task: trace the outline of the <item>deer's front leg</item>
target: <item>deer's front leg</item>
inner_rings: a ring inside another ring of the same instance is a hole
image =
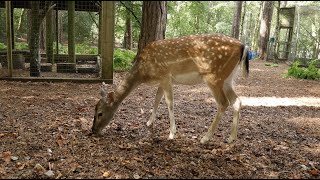
[[[163,92],[164,93],[162,88],[160,87],[159,86],[156,94],[156,95],[154,104],[152,113],[150,118],[148,122],[147,121],[147,125],[148,127],[153,124],[156,118],[156,115],[159,104],[163,96]]]
[[[174,117],[174,107],[173,92],[171,78],[166,78],[161,85],[163,89],[166,103],[168,108],[169,113],[170,125],[170,133],[168,139],[173,139],[176,132],[176,127]]]

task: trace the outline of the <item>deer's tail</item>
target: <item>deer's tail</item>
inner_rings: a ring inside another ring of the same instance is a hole
[[[249,47],[245,45],[243,51],[242,56],[240,60],[241,65],[240,67],[242,70],[242,76],[244,77],[248,77],[249,73],[249,59],[250,59],[249,55],[250,51],[249,53]]]

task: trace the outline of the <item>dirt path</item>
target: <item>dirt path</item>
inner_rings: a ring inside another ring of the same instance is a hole
[[[248,178],[298,178],[319,179],[320,159],[320,109],[319,105],[320,91],[320,81],[290,79],[283,77],[288,65],[282,64],[278,67],[270,67],[259,61],[250,61],[250,75],[248,79],[239,77],[236,84],[236,90],[243,100],[239,125],[238,140],[232,144],[227,144],[223,142],[230,134],[230,128],[232,120],[232,112],[230,107],[221,121],[215,134],[208,144],[204,145],[200,144],[200,140],[208,128],[216,111],[215,103],[208,89],[204,84],[196,86],[174,85],[175,103],[175,115],[177,126],[177,138],[171,141],[167,140],[169,133],[169,125],[168,114],[164,101],[161,102],[152,133],[146,126],[156,91],[156,87],[141,86],[137,89],[123,102],[111,123],[105,128],[103,137],[98,138],[89,136],[93,118],[94,106],[99,97],[99,84],[47,83],[28,83],[0,81],[0,178],[85,178]],[[118,84],[124,73],[115,73],[115,83]]]

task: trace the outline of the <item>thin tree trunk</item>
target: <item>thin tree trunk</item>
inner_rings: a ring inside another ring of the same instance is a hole
[[[241,26],[240,36],[243,41],[245,40],[245,36],[244,38],[245,34],[244,31],[246,31],[246,30],[244,26],[246,22],[245,23],[246,9],[246,1],[243,1],[243,10],[241,18],[241,24],[240,28]]]
[[[276,10],[277,10],[276,17],[276,23],[275,38],[274,36],[275,40],[273,44],[273,53],[274,51],[273,56],[274,54],[273,59],[274,59],[273,61],[274,63],[278,63],[277,45],[279,40],[280,23],[279,15],[280,13],[280,1],[277,1],[276,5],[277,3]]]
[[[142,16],[142,24],[141,28],[139,41],[138,46],[138,52],[136,57],[140,54],[144,47],[149,43],[156,40],[165,39],[165,34],[167,19],[167,1],[143,1]]]
[[[272,17],[273,9],[273,1],[265,1],[265,5],[263,9],[263,13],[261,23],[260,31],[259,52],[259,58],[262,60],[267,60],[267,50],[269,37],[270,33],[270,29]]]
[[[53,63],[53,10],[51,10],[47,13],[46,18],[46,52],[47,62],[52,63]]]
[[[58,31],[59,41],[62,45],[63,43],[63,39],[64,41],[63,34],[63,21],[62,12],[60,11],[58,11],[58,29],[59,27]]]
[[[127,9],[126,16],[126,28],[124,40],[125,43],[124,44],[125,49],[127,49],[131,50],[132,48],[133,39],[132,36],[132,25],[131,18],[131,14]],[[128,8],[132,9],[132,4],[129,0],[128,3]]]
[[[236,6],[234,12],[234,16],[232,26],[232,37],[239,39],[240,27],[241,15],[242,5],[242,1],[236,1]]]
[[[75,13],[75,1],[68,1],[68,59],[69,63],[74,63],[76,62],[75,51],[75,23],[74,19]]]
[[[45,27],[46,25],[44,24],[46,24],[44,21],[40,27],[40,52],[43,53],[45,49],[45,45],[46,43],[45,41],[46,37],[45,39],[46,35],[46,31]]]
[[[252,50],[255,52],[256,52],[258,48],[257,43],[258,45],[258,39],[260,27],[261,23],[262,13],[264,3],[262,2],[260,2],[259,14],[258,15],[259,18],[256,19],[256,21],[253,34],[252,43],[251,42],[252,46]]]
[[[25,9],[22,9],[20,14],[18,23],[17,28],[17,32],[20,32],[21,28],[21,27],[23,16],[25,13]]]
[[[31,9],[27,9],[27,39],[28,47],[30,47],[31,32],[31,20],[32,22],[31,15]]]

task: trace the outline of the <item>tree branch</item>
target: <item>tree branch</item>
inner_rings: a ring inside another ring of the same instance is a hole
[[[138,23],[141,28],[141,23],[132,10],[125,5],[126,4],[121,1],[118,1],[132,14]]]

